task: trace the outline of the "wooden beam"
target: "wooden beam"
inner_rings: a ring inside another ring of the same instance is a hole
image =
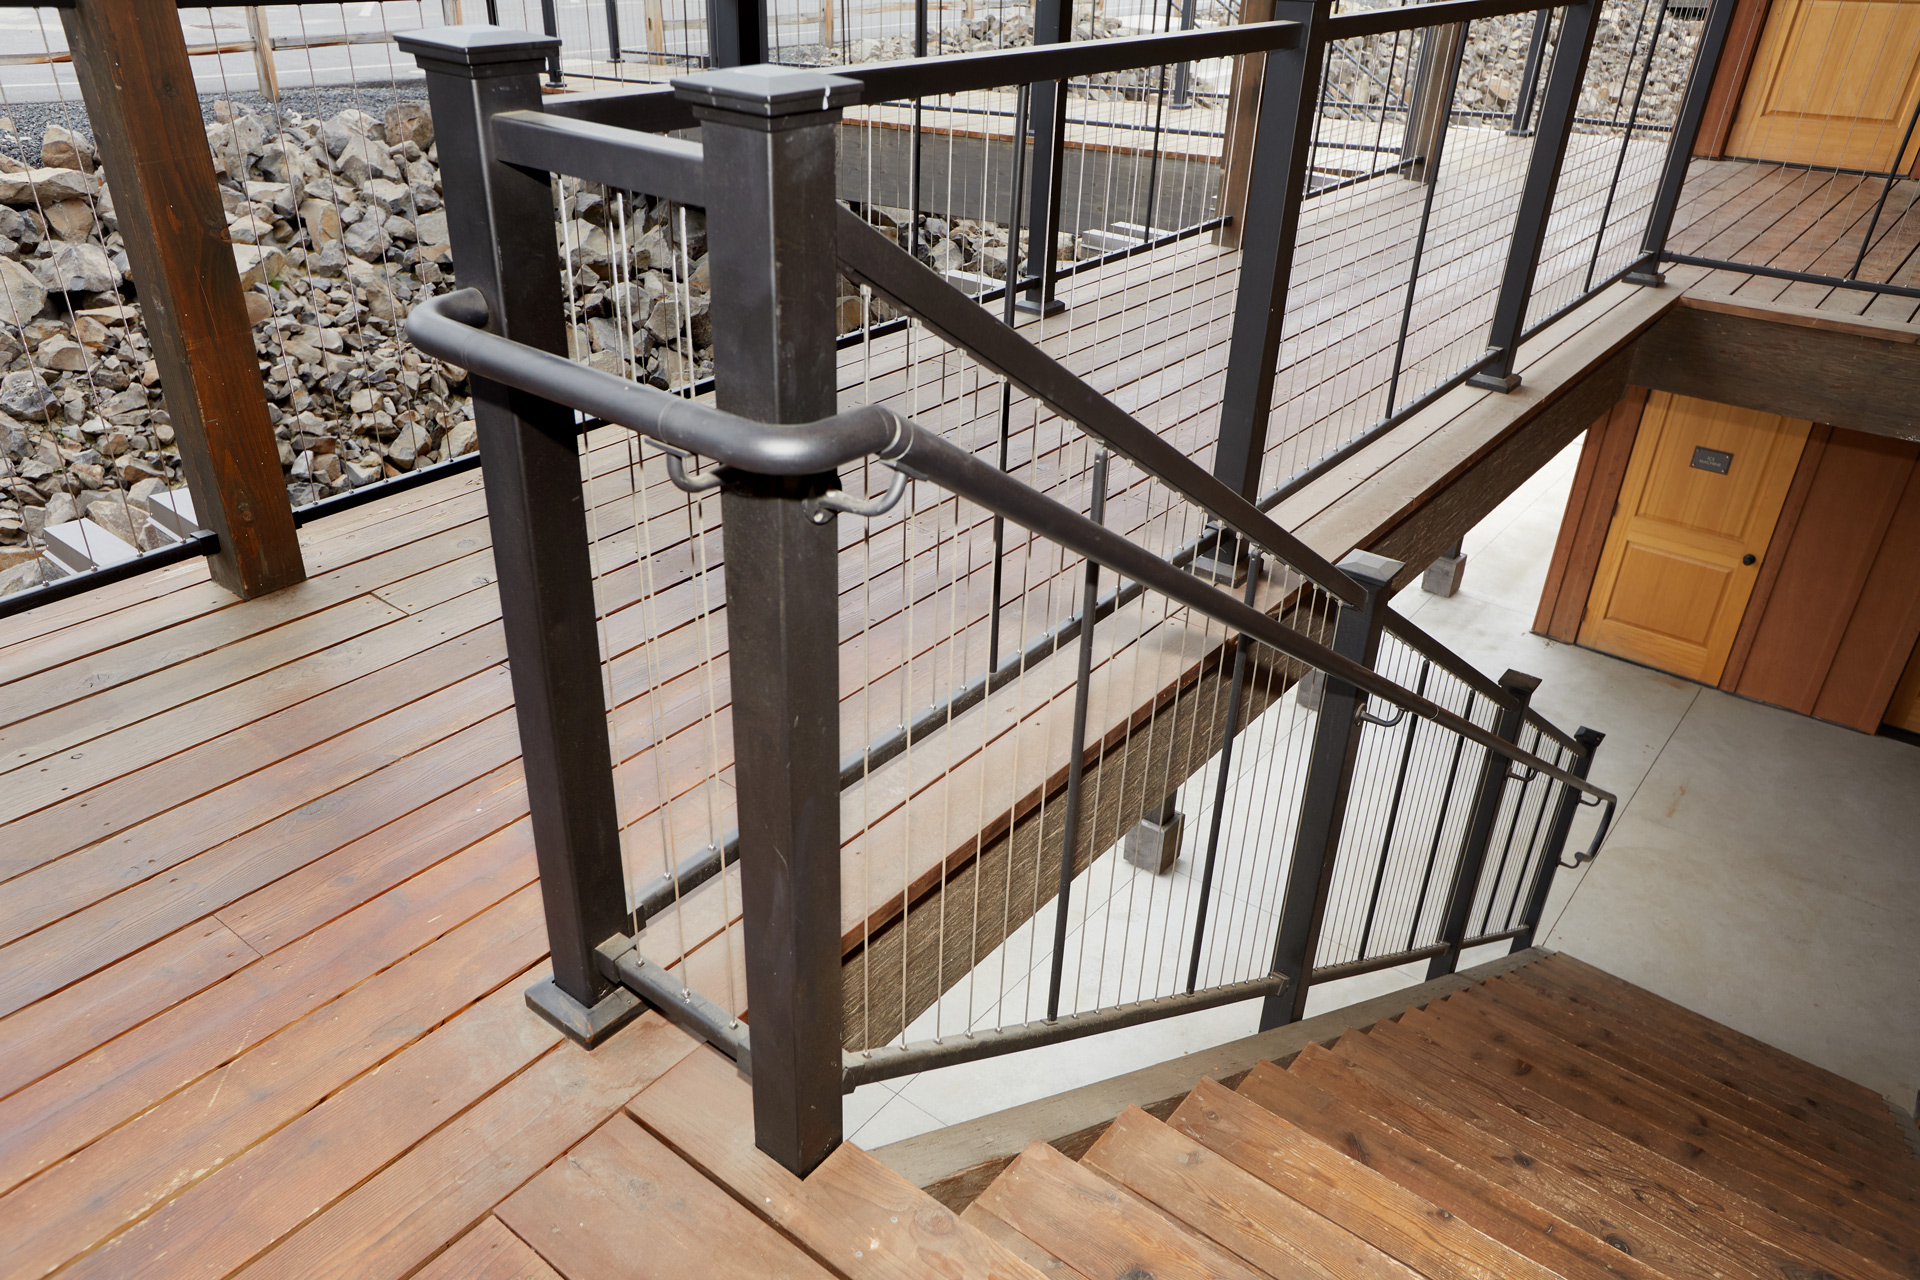
[[[215,580],[246,599],[299,582],[306,576],[282,475],[249,322],[212,165],[177,7],[168,0],[86,0],[61,14],[97,146],[107,171],[145,321],[198,517],[221,541],[211,569]]]
[[[1534,628],[1536,632],[1567,643],[1575,642],[1648,395],[1646,388],[1630,387],[1620,401],[1590,428],[1577,477],[1569,498]]]
[[[1920,333],[1837,317],[1824,323],[1804,314],[1689,297],[1668,311],[1636,346],[1630,377],[1635,385],[1907,440],[1920,440],[1920,352],[1914,348]]]
[[[1265,69],[1266,54],[1247,54],[1236,60],[1231,85],[1223,147],[1219,212],[1231,219],[1214,233],[1214,243],[1224,248],[1237,249],[1244,220],[1248,178],[1256,140],[1259,97]],[[1244,0],[1242,21],[1248,23],[1272,20],[1275,0]]]

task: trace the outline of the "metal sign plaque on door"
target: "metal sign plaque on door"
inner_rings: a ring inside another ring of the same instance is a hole
[[[1692,468],[1723,475],[1728,474],[1732,457],[1730,452],[1712,449],[1704,446],[1696,446],[1693,451],[1690,464]]]

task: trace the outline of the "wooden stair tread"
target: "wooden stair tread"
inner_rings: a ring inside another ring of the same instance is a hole
[[[499,1206],[496,1216],[568,1280],[596,1280],[631,1277],[788,1277],[798,1280],[825,1280],[831,1273],[765,1222],[760,1220],[626,1115],[619,1113]]]
[[[1545,1126],[1568,1152],[1582,1159],[1581,1175],[1593,1184],[1609,1186],[1615,1195],[1637,1196],[1631,1179],[1652,1179],[1669,1190],[1661,1206],[1681,1213],[1677,1223],[1719,1220],[1728,1231],[1713,1240],[1716,1245],[1766,1272],[1819,1273],[1828,1269],[1815,1258],[1838,1264],[1837,1274],[1885,1275],[1894,1274],[1765,1206],[1785,1203],[1779,1192],[1734,1160],[1725,1159],[1709,1136],[1668,1130],[1658,1125],[1614,1117],[1627,1133],[1595,1121],[1562,1100],[1529,1089],[1535,1073],[1529,1063],[1493,1065],[1484,1045],[1465,1050],[1447,1042],[1445,1029],[1429,1016],[1412,1011],[1397,1024],[1384,1024],[1366,1037],[1418,1073],[1446,1074],[1448,1090],[1427,1089],[1429,1098],[1456,1089],[1476,1087],[1495,1102],[1494,1123]]]
[[[961,1220],[1006,1249],[1051,1280],[1087,1280],[1084,1276],[1057,1257],[1024,1236],[1003,1220],[988,1212],[975,1202],[960,1213]]]
[[[1165,1217],[1145,1201],[1078,1164],[1044,1143],[1033,1143],[1008,1166],[975,1203],[985,1212],[991,1213],[1090,1280],[1120,1280],[1148,1275],[1156,1280],[1258,1280],[1259,1274],[1220,1248]]]
[[[1134,1106],[1117,1118],[1081,1161],[1269,1275],[1316,1276],[1331,1280],[1417,1280],[1406,1266],[1141,1109]]]
[[[1561,1216],[1626,1255],[1643,1260],[1675,1280],[1695,1280],[1748,1274],[1644,1206],[1590,1193],[1565,1164],[1557,1149],[1543,1145],[1537,1134],[1507,1135],[1476,1125],[1461,1110],[1432,1105],[1371,1062],[1362,1061],[1349,1041],[1366,1042],[1366,1036],[1348,1037],[1332,1049],[1311,1046],[1287,1069],[1366,1110],[1369,1114],[1536,1205]]]
[[[1309,1133],[1338,1152],[1383,1174],[1495,1239],[1569,1280],[1663,1280],[1661,1272],[1560,1216],[1533,1203],[1376,1118],[1343,1097],[1317,1087],[1305,1074],[1263,1063],[1256,1066],[1236,1088],[1240,1094]]]
[[[1863,1135],[1884,1138],[1891,1120],[1881,1097],[1865,1087],[1563,953],[1556,953],[1533,965],[1531,977],[1582,993],[1602,1007],[1616,1006],[1616,1016],[1634,1015],[1646,1031],[1674,1039],[1680,1052],[1715,1052],[1731,1062],[1789,1084],[1805,1094],[1810,1103],[1841,1120],[1858,1126]]]
[[[1460,994],[1472,997],[1462,1003],[1494,1015],[1521,1035],[1565,1046],[1689,1107],[1700,1108],[1793,1153],[1795,1160],[1820,1165],[1834,1173],[1885,1189],[1912,1204],[1920,1183],[1914,1176],[1920,1165],[1786,1112],[1688,1064],[1648,1050],[1627,1050],[1611,1027],[1597,1026],[1585,1016],[1563,1016],[1522,984],[1501,987],[1483,986]]]
[[[1039,1273],[1016,1255],[971,1226],[852,1143],[843,1143],[803,1182],[754,1146],[751,1089],[725,1057],[703,1046],[628,1102],[627,1113],[716,1183],[731,1190],[753,1212],[851,1280],[920,1277],[930,1274],[998,1280],[1033,1280]]]
[[[1170,1125],[1431,1280],[1539,1280],[1554,1274],[1384,1176],[1334,1153],[1302,1130],[1213,1081],[1203,1081],[1173,1115]]]
[[[1730,1188],[1778,1206],[1775,1210],[1800,1221],[1817,1220],[1826,1231],[1836,1216],[1914,1246],[1920,1237],[1901,1228],[1909,1213],[1896,1191],[1889,1194],[1857,1175],[1819,1162],[1799,1148],[1764,1137],[1629,1074],[1565,1042],[1542,1037],[1491,1008],[1470,1001],[1455,1005],[1446,1001],[1406,1022],[1470,1060],[1486,1062],[1496,1074],[1515,1078],[1524,1090],[1547,1097],[1647,1148],[1683,1158],[1695,1151],[1711,1152],[1734,1177],[1717,1179]]]
[[[1738,1083],[1712,1075],[1697,1058],[1689,1061],[1638,1035],[1630,1025],[1597,1021],[1585,1009],[1556,1005],[1539,988],[1523,982],[1506,982],[1498,978],[1476,989],[1477,993],[1512,1013],[1532,1027],[1555,1036],[1759,1132],[1805,1147],[1811,1154],[1844,1170],[1853,1161],[1871,1162],[1875,1170],[1896,1178],[1909,1177],[1920,1166],[1844,1129],[1832,1129],[1777,1106],[1770,1098],[1745,1091]]]

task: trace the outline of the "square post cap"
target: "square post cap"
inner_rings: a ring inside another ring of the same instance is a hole
[[[477,78],[524,71],[527,66],[542,67],[561,45],[560,37],[488,26],[450,26],[395,33],[395,41],[402,51],[412,55],[423,69]]]
[[[1382,592],[1390,587],[1394,578],[1405,566],[1402,562],[1361,550],[1355,550],[1347,554],[1339,563],[1337,567],[1363,587]]]
[[[862,87],[859,81],[821,71],[768,64],[761,64],[700,72],[671,80],[677,98],[702,108],[769,119],[799,114],[833,111],[858,103]]]

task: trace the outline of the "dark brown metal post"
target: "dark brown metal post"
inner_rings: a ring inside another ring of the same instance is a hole
[[[1462,942],[1488,850],[1507,791],[1511,762],[1504,756],[1488,750],[1483,761],[1472,810],[1451,881],[1439,939],[1448,948],[1429,962],[1429,980],[1453,973],[1458,965]],[[1505,742],[1516,743],[1523,725],[1527,704],[1540,683],[1539,678],[1509,669],[1498,683],[1515,701],[1499,710],[1494,732]]]
[[[1580,792],[1563,785],[1552,818],[1547,841],[1531,887],[1522,918],[1523,931],[1515,937],[1510,951],[1518,952],[1534,945],[1548,896],[1580,803]],[[1583,726],[1574,734],[1585,753],[1574,758],[1569,765],[1569,771],[1582,778],[1588,777],[1595,753],[1605,735],[1599,731]]]
[[[1031,112],[1033,139],[1027,250],[1023,274],[1035,281],[1022,292],[1017,304],[1022,310],[1047,315],[1065,309],[1055,296],[1062,182],[1064,174],[1067,81],[1042,81],[1031,86]],[[1036,0],[1034,38],[1035,44],[1064,43],[1072,39],[1073,6],[1066,0]]]
[[[1325,41],[1322,32],[1332,0],[1276,0],[1272,17],[1303,24],[1297,44],[1266,55],[1255,145],[1238,239],[1242,257],[1214,463],[1214,476],[1250,500],[1257,498],[1300,211],[1309,183],[1308,166],[1318,114]]]
[[[494,555],[554,978],[529,990],[529,1004],[577,1041],[591,1046],[640,1010],[639,1000],[598,971],[594,951],[625,926],[626,905],[576,423],[573,410],[475,375],[472,387]],[[566,352],[550,178],[493,159],[490,123],[494,114],[541,108],[540,73],[559,41],[522,32],[473,25],[400,34],[396,42],[422,65],[433,111],[457,281],[485,295],[494,332],[542,351]]]
[[[205,135],[178,10],[170,0],[83,0],[60,12],[89,119],[107,175],[197,517],[220,541],[210,567],[216,581],[246,599],[303,581],[306,576],[256,357],[251,329]]]
[[[842,1139],[842,978],[840,884],[837,536],[831,513],[807,502],[837,484],[832,474],[782,479],[729,472],[722,495],[729,644],[756,1144],[786,1168],[803,1176],[826,1158]],[[856,82],[813,71],[757,65],[704,73],[674,81],[703,123],[718,405],[731,412],[764,422],[811,422],[836,412],[834,147],[841,107],[857,98]]]
[[[1325,676],[1277,931],[1273,970],[1288,977],[1287,988],[1264,1001],[1260,1025],[1263,1030],[1297,1021],[1303,1015],[1318,939],[1341,835],[1361,733],[1358,717],[1367,696],[1349,682]],[[1365,604],[1340,611],[1332,647],[1337,653],[1371,669],[1377,652],[1383,615],[1391,595],[1393,578],[1404,565],[1366,552],[1354,552],[1338,566],[1365,591]]]
[[[1506,268],[1488,340],[1489,356],[1482,369],[1468,380],[1471,385],[1487,390],[1511,391],[1521,382],[1513,370],[1559,178],[1578,105],[1600,9],[1600,0],[1577,0],[1565,9],[1508,253]]]

